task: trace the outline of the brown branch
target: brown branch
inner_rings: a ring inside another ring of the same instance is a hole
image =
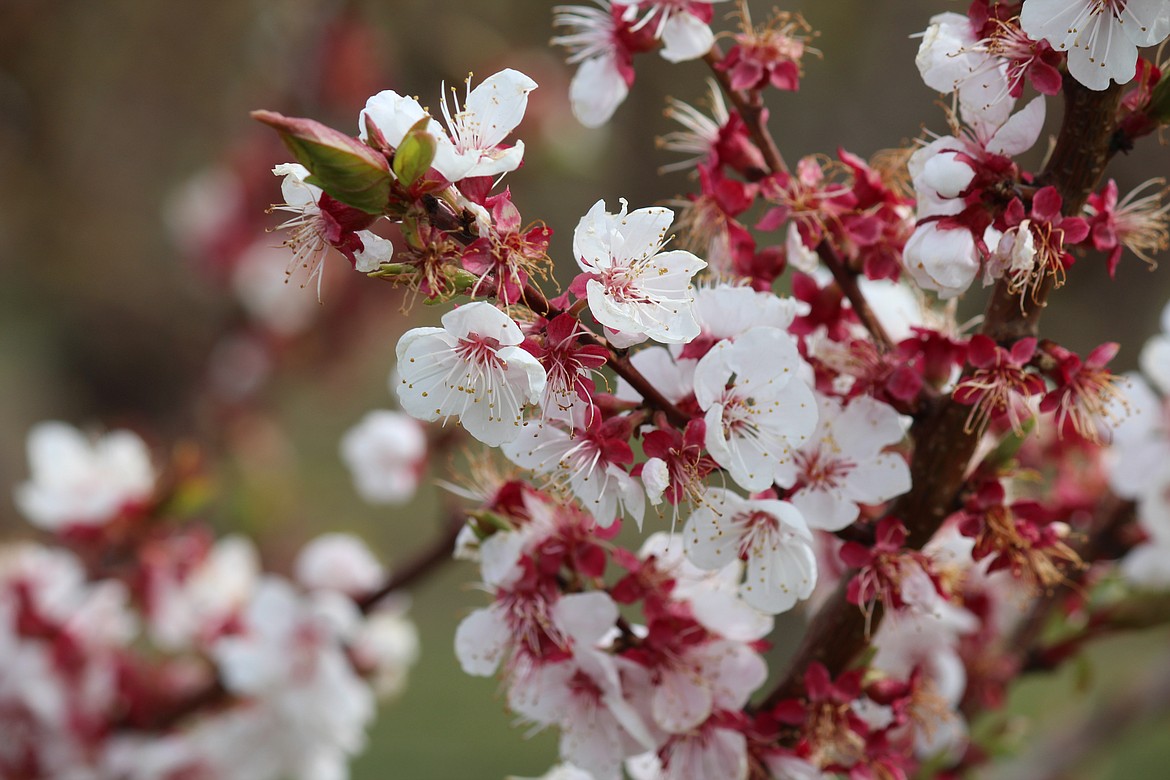
[[[432,544],[404,566],[396,569],[383,585],[373,592],[357,600],[357,606],[364,615],[370,613],[382,599],[392,592],[403,589],[414,584],[442,564],[451,560],[456,540],[465,523],[465,516],[460,512],[451,512],[441,536],[435,540]]]
[[[872,337],[880,352],[887,353],[893,349],[893,342],[878,319],[858,286],[856,275],[850,271],[845,262],[828,240],[822,240],[817,247],[817,254],[831,272],[838,285],[849,301],[856,315]]]
[[[966,427],[969,408],[947,398],[929,405],[923,417],[916,421],[910,432],[916,446],[911,461],[912,489],[896,501],[890,514],[901,519],[908,529],[907,548],[922,549],[952,511],[980,436]],[[1054,153],[1038,181],[1055,186],[1063,198],[1064,214],[1078,215],[1114,151],[1111,140],[1122,89],[1117,84],[1102,92],[1094,92],[1066,77],[1064,117]],[[834,677],[846,668],[866,646],[865,618],[857,607],[846,602],[843,584],[814,616],[802,644],[766,703],[772,703],[799,693],[807,666],[814,662],[824,663]],[[997,341],[1010,343],[1023,336],[1036,334],[1040,315],[1053,285],[1045,283],[1034,296],[1022,298],[1010,292],[1002,279],[996,286],[986,310],[982,332]],[[876,627],[881,615],[875,615],[871,626]]]
[[[753,141],[763,154],[769,173],[786,172],[787,167],[766,124],[766,110],[759,90],[752,90],[746,95],[741,91],[733,89],[727,72],[717,67],[724,56],[716,44],[703,58],[743,119]],[[826,239],[817,246],[817,253],[831,272],[862,323],[870,333],[881,352],[889,352],[894,345],[858,287],[855,274],[851,273],[840,256]]]
[[[703,57],[721,88],[728,97],[743,120],[753,141],[760,150],[770,173],[787,172],[788,168],[766,124],[766,110],[760,90],[749,90],[746,94],[731,87],[730,77],[727,72],[718,67],[723,58],[723,53],[716,43]]]

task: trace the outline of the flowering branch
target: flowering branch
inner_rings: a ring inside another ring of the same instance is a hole
[[[967,428],[968,408],[948,398],[935,404],[910,430],[915,444],[911,461],[912,489],[896,501],[889,516],[901,518],[908,531],[906,548],[920,550],[934,535],[946,517],[953,512],[980,435]],[[1069,101],[1055,150],[1042,178],[1056,185],[1066,199],[1066,207],[1075,214],[1087,200],[1113,150],[1111,141],[1121,92],[1118,87],[1095,93],[1066,79]],[[834,675],[842,673],[864,648],[868,636],[865,617],[847,599],[844,583],[814,616],[797,651],[775,688],[764,700],[765,708],[798,694],[810,665],[821,663]],[[1005,280],[997,283],[985,315],[982,332],[998,340],[1010,342],[1013,336],[1034,333],[1052,284],[1045,283],[1035,300],[1009,290]],[[880,612],[874,615],[871,627],[881,621]]]
[[[788,168],[780,151],[767,126],[767,110],[759,89],[741,91],[732,87],[730,74],[719,66],[725,57],[716,43],[703,57],[721,87],[743,119],[753,140],[763,154],[768,170],[762,173],[761,178],[768,173],[787,172]]]

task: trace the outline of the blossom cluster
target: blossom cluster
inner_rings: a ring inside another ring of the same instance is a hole
[[[263,571],[255,545],[243,535],[215,537],[209,527],[183,517],[200,478],[177,461],[160,477],[145,442],[127,430],[92,438],[61,422],[35,426],[28,439],[30,478],[15,489],[16,504],[32,525],[52,536],[53,545],[22,541],[0,548],[0,643],[6,663],[0,675],[0,774],[6,777],[114,778],[160,780],[187,778],[330,778],[346,776],[348,759],[363,749],[377,698],[399,693],[417,653],[417,636],[401,595],[364,603],[386,583],[386,572],[360,540],[347,534],[325,534],[306,545],[297,557],[291,579]]]
[[[927,763],[959,770],[982,760],[968,739],[964,709],[999,701],[1015,670],[1011,642],[1027,592],[1060,585],[1084,564],[1073,542],[1114,475],[1116,495],[1134,499],[1147,537],[1123,567],[1148,582],[1165,535],[1159,477],[1108,467],[1113,427],[1122,461],[1164,437],[1164,426],[1127,427],[1123,387],[1107,368],[1118,346],[1107,342],[1083,357],[1049,341],[968,332],[948,304],[978,279],[1015,299],[1016,312],[1041,305],[1085,249],[1104,253],[1111,273],[1126,247],[1144,259],[1167,243],[1160,193],[1119,198],[1113,181],[1069,208],[1067,191],[1017,162],[1041,135],[1047,100],[1071,77],[1093,91],[1105,86],[1078,61],[1111,27],[1098,3],[1060,39],[1042,1],[1022,5],[975,2],[967,14],[938,15],[924,34],[916,60],[926,85],[955,96],[950,133],[873,163],[841,149],[834,160],[811,155],[788,168],[767,133],[758,95],[766,88],[795,90],[810,30],[803,20],[780,12],[758,28],[740,8],[740,29],[726,55],[713,44],[711,3],[617,3],[556,9],[557,39],[580,66],[570,91],[574,111],[587,126],[607,121],[633,85],[633,55],[658,50],[670,62],[704,57],[712,67],[711,116],[676,99],[667,113],[683,125],[661,144],[685,155],[699,187],[680,211],[597,200],[572,231],[576,275],[561,295],[544,294],[551,230],[539,221],[526,228],[501,177],[521,164],[524,144],[507,138],[520,124],[534,81],[510,69],[488,77],[439,123],[416,100],[385,91],[366,103],[356,142],[312,123],[259,112],[286,140],[331,198],[365,213],[342,240],[317,227],[358,269],[440,302],[466,296],[434,326],[411,329],[399,340],[392,386],[404,412],[424,422],[453,423],[508,462],[479,468],[460,492],[475,500],[455,556],[476,561],[491,604],[469,614],[456,633],[456,652],[466,673],[503,676],[509,706],[525,723],[559,729],[562,765],[548,776],[636,778],[910,776]],[[795,610],[839,608],[836,598],[858,614],[874,655],[855,670],[810,661],[769,694],[763,653],[776,616]],[[960,468],[954,488],[923,537],[915,503],[933,487],[923,426],[945,406],[964,445],[990,454]],[[347,248],[382,219],[399,224],[406,246],[372,264]],[[1153,130],[1148,76],[1121,103],[1116,121],[1136,138]],[[1129,6],[1124,19],[1145,25],[1134,46],[1163,37],[1163,4]],[[669,515],[672,533],[653,532],[636,554],[616,544],[618,530]],[[364,169],[361,190],[332,173],[334,155]],[[1128,81],[1112,58],[1106,80]],[[329,155],[305,153],[309,141],[330,147]],[[1016,110],[1028,87],[1040,93]]]
[[[1088,633],[1042,648],[1021,603],[1074,582],[1085,593],[1119,574],[1127,589],[1169,586],[1170,308],[1141,358],[1146,379],[1115,377],[1109,367],[1120,346],[1106,341],[1083,356],[1037,334],[1037,317],[1078,261],[1101,262],[1112,275],[1127,250],[1148,262],[1170,242],[1161,182],[1125,194],[1086,175],[1168,119],[1161,70],[1137,51],[1170,35],[1169,0],[990,2],[931,18],[915,59],[926,86],[951,96],[950,133],[868,160],[844,149],[787,163],[768,130],[764,91],[796,91],[812,31],[802,17],[778,11],[756,26],[742,3],[727,53],[711,28],[718,2],[605,1],[555,9],[556,39],[578,66],[569,94],[574,113],[590,127],[609,120],[634,85],[634,55],[657,51],[670,62],[704,59],[711,69],[711,116],[676,99],[667,113],[682,126],[661,141],[697,183],[678,211],[600,197],[573,227],[569,284],[550,295],[552,228],[524,218],[503,178],[525,160],[520,128],[536,81],[512,68],[491,75],[435,111],[390,89],[368,98],[353,136],[309,120],[258,110],[297,160],[278,166],[291,260],[317,279],[334,249],[357,271],[446,308],[437,324],[409,329],[398,339],[390,385],[402,412],[375,411],[342,438],[341,453],[367,501],[401,504],[416,490],[429,455],[424,423],[441,423],[445,443],[475,441],[468,474],[450,489],[471,501],[453,544],[455,557],[475,562],[489,603],[469,613],[455,634],[456,657],[467,674],[502,677],[508,706],[525,725],[559,730],[561,762],[547,777],[700,780],[704,778],[909,778],[927,770],[962,775],[995,751],[972,742],[966,715],[1000,705],[1013,678],[1080,645]],[[58,715],[37,708],[32,689],[11,686],[27,743],[1,761],[31,761],[29,775],[99,759],[128,777],[336,777],[361,744],[375,688],[396,689],[414,651],[407,622],[379,599],[386,574],[352,538],[327,536],[305,549],[292,582],[260,574],[249,542],[163,526],[169,506],[141,442],[127,433],[91,442],[53,425],[32,436],[32,478],[16,495],[33,524],[116,557],[25,548],[10,569],[8,641],[30,660],[20,685],[60,689]],[[786,671],[767,689],[769,637],[790,612],[808,616],[808,630]],[[1030,171],[1021,157],[1040,140],[1050,98],[1063,91],[1077,98],[1046,167]],[[994,288],[982,322],[959,324],[954,303],[979,281]],[[630,523],[650,532],[634,552],[618,543]],[[161,661],[136,650],[143,637],[162,650]],[[1097,630],[1111,619],[1104,608],[1084,619]],[[1074,113],[1094,105],[1099,127]]]

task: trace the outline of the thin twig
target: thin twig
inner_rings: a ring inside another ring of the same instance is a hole
[[[788,168],[766,124],[766,108],[763,102],[760,90],[749,90],[747,94],[731,87],[730,77],[726,71],[718,67],[723,58],[723,54],[718,44],[714,44],[703,58],[710,68],[713,75],[743,120],[753,141],[760,150],[770,173],[787,172]]]
[[[406,588],[430,573],[440,565],[451,560],[456,540],[465,523],[465,516],[459,512],[451,512],[443,531],[442,535],[416,557],[395,571],[379,589],[356,601],[359,610],[364,614],[368,614],[377,606],[378,602],[392,592]]]
[[[821,241],[817,247],[817,254],[829,269],[838,285],[849,301],[856,315],[873,338],[880,352],[887,353],[894,348],[893,342],[876,316],[858,285],[856,275],[847,268],[845,262],[827,239]]]

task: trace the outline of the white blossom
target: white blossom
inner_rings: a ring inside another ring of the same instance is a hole
[[[1170,32],[1170,4],[1161,0],[1027,0],[1021,9],[1020,26],[1033,39],[1046,39],[1056,50],[1068,53],[1067,63],[1070,75],[1082,84],[1094,90],[1104,90],[1111,80],[1123,85],[1135,77],[1138,47],[1151,46],[1165,39]]]
[[[94,526],[105,524],[126,508],[149,500],[154,488],[155,478],[148,448],[138,436],[128,431],[114,431],[93,439],[63,422],[42,422],[29,431],[27,450],[31,479],[16,488],[15,497],[18,508],[32,524],[50,531],[57,531],[71,525]]]
[[[345,433],[341,441],[340,452],[352,475],[356,489],[363,499],[374,504],[402,504],[412,499],[418,486],[427,452],[426,436],[421,426],[407,415],[389,410],[375,410],[366,414],[358,424]]]
[[[636,30],[647,25],[654,25],[654,37],[662,42],[661,56],[669,62],[676,63],[696,59],[706,54],[714,43],[715,39],[710,27],[691,12],[691,5],[713,4],[724,0],[696,0],[686,2],[671,0],[647,4],[637,0],[613,0],[614,5],[627,7],[623,17],[626,22],[634,22],[630,29]],[[647,11],[641,19],[637,19],[638,12],[643,9]]]
[[[592,276],[586,286],[590,310],[598,322],[611,329],[635,336],[643,335],[663,343],[685,343],[699,334],[699,328],[693,309],[695,295],[690,279],[707,265],[690,252],[681,250],[661,251],[668,238],[667,233],[674,216],[669,209],[658,207],[643,208],[627,214],[627,203],[623,198],[619,214],[607,213],[604,200],[599,200],[581,220],[574,233],[573,248],[580,269]]]
[[[750,642],[764,638],[773,630],[774,618],[750,605],[742,598],[739,587],[743,576],[744,562],[736,557],[718,569],[700,568],[687,559],[682,535],[659,532],[648,536],[637,554],[642,561],[654,556],[658,568],[670,574],[674,581],[671,597],[688,604],[695,619],[710,632],[737,642]]]
[[[1164,396],[1170,396],[1170,303],[1162,309],[1161,322],[1162,332],[1150,338],[1143,347],[1139,360],[1142,371]]]
[[[426,131],[435,138],[437,145],[432,167],[449,181],[456,182],[469,177],[494,176],[517,169],[522,161],[524,146],[522,140],[509,147],[502,146],[504,140],[520,123],[527,108],[528,94],[538,86],[531,78],[513,69],[505,69],[489,77],[473,89],[468,76],[463,108],[452,111],[443,93],[441,105],[447,128],[445,132],[433,118],[427,121]],[[411,128],[430,114],[414,98],[404,97],[390,89],[371,96],[359,117],[359,132],[363,141],[368,140],[367,122],[372,123],[391,147],[397,148]]]
[[[385,580],[387,573],[362,540],[350,534],[333,532],[320,535],[309,542],[298,555],[294,563],[296,581],[307,590],[332,590],[354,597],[360,597],[377,589]]]
[[[740,595],[750,605],[768,614],[778,614],[792,609],[797,602],[810,597],[816,582],[817,571],[811,532],[799,511],[790,503],[773,499],[749,500],[725,490],[714,488],[708,492],[707,502],[694,510],[683,531],[687,554],[693,564],[706,569],[720,568],[737,559],[746,560],[746,575],[740,587]]]
[[[626,53],[619,50],[616,20],[611,12],[609,0],[594,0],[599,7],[577,6],[558,6],[554,8],[553,24],[558,27],[568,28],[568,33],[552,38],[552,44],[566,47],[570,52],[568,62],[579,66],[570,83],[570,104],[574,115],[584,126],[592,128],[599,127],[609,120],[628,94],[629,84],[619,64],[619,57]]]
[[[628,514],[641,527],[645,506],[643,491],[622,465],[607,461],[605,441],[592,437],[593,428],[588,423],[588,415],[601,413],[577,400],[568,412],[571,422],[563,422],[551,418],[543,421],[531,420],[524,424],[523,431],[516,440],[503,445],[501,449],[507,458],[517,465],[538,474],[551,476],[554,482],[566,484],[602,527],[609,527],[620,514]]]
[[[417,627],[400,610],[383,608],[380,604],[378,609],[366,618],[351,639],[350,650],[355,663],[369,679],[376,694],[384,699],[396,696],[405,688],[408,670],[418,661],[420,647]]]
[[[492,447],[516,439],[521,431],[522,410],[525,405],[538,403],[546,381],[546,372],[538,360],[520,347],[524,336],[514,321],[487,302],[473,302],[450,311],[442,317],[443,327],[416,328],[403,335],[396,348],[400,379],[397,389],[403,410],[424,422],[455,416],[472,436]]]
[[[727,470],[736,483],[748,490],[762,490],[772,485],[794,452],[813,432],[817,419],[816,403],[811,388],[796,375],[802,363],[793,338],[783,330],[759,326],[748,331],[732,342],[720,341],[700,360],[695,370],[695,396],[706,420],[706,446],[713,459]]]
[[[902,440],[908,422],[891,407],[868,396],[859,396],[844,406],[837,400],[817,395],[819,418],[817,429],[791,462],[785,465],[786,474],[785,482],[798,481],[801,486],[789,499],[800,511],[811,528],[830,532],[841,530],[856,520],[859,514],[859,504],[878,504],[905,492],[911,487],[909,467],[901,455],[883,452],[884,448]]]
[[[977,38],[970,18],[964,14],[949,12],[932,17],[928,28],[924,33],[915,62],[926,85],[942,93],[957,92],[960,105],[966,113],[1009,110],[1014,101],[1006,73],[1006,60],[989,51],[985,43]]]
[[[340,229],[332,216],[323,213],[319,203],[324,191],[315,185],[308,183],[309,172],[302,164],[287,163],[274,166],[273,174],[283,177],[281,187],[285,203],[273,207],[295,215],[279,225],[277,229],[290,231],[284,244],[294,252],[285,273],[290,276],[299,269],[307,270],[307,282],[317,278],[319,298],[324,258],[331,244],[330,237]],[[355,233],[361,244],[352,257],[355,269],[364,273],[373,271],[392,257],[393,247],[391,242],[368,230],[360,230]]]
[[[572,654],[568,659],[538,664],[522,678],[514,679],[509,694],[509,705],[522,717],[536,724],[557,726],[561,729],[560,754],[562,759],[584,769],[600,780],[619,780],[623,758],[657,747],[656,742],[642,716],[627,698],[629,684],[647,683],[645,669],[607,652],[607,638],[619,615],[616,605],[605,592],[594,591],[563,596],[551,611],[551,623]]]
[[[750,287],[719,284],[713,287],[699,287],[696,292],[694,310],[701,329],[700,338],[716,341],[725,339],[732,340],[754,327],[767,326],[784,330],[788,328],[799,314],[807,314],[809,308],[807,304],[794,298],[778,296],[770,292],[759,291]]]
[[[201,645],[219,634],[232,618],[241,612],[252,599],[260,578],[259,556],[252,542],[244,536],[232,535],[219,539],[202,560],[188,572],[174,565],[162,567],[151,578],[151,595],[150,626],[153,639],[161,646],[168,649],[178,649]]]
[[[364,730],[374,715],[374,698],[368,686],[355,674],[342,646],[335,615],[321,612],[314,603],[300,598],[288,583],[270,576],[262,581],[242,618],[243,633],[218,639],[211,651],[226,690],[253,699],[256,709],[264,713],[268,739],[253,746],[279,758],[283,768],[273,776],[293,775],[303,778],[344,778],[347,759],[365,747]]]

